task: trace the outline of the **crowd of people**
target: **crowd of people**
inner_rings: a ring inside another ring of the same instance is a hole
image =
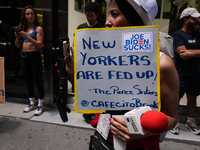
[[[194,118],[197,96],[200,95],[200,40],[200,33],[196,31],[196,28],[200,14],[195,8],[190,7],[185,9],[184,9],[180,15],[180,19],[182,23],[182,28],[172,34],[174,51],[171,48],[175,55],[172,59],[165,51],[167,45],[160,46],[160,80],[161,102],[161,110],[166,116],[168,120],[168,125],[166,131],[171,130],[172,133],[179,134],[180,130],[178,120],[178,116],[179,102],[185,93],[187,97],[187,104],[188,118],[185,126],[195,134],[200,134],[200,132]],[[41,59],[39,51],[43,44],[43,39],[44,35],[43,30],[39,25],[34,8],[30,6],[28,6],[23,9],[19,26],[20,31],[15,32],[16,39],[15,42],[16,47],[21,48],[21,61],[23,73],[27,83],[30,105],[22,111],[29,112],[36,108],[35,115],[41,115],[44,110],[44,89],[42,81],[42,70]],[[137,26],[152,25],[153,20],[157,14],[158,8],[156,0],[136,0],[138,1],[130,0],[106,0],[109,7],[109,15],[105,23],[106,27],[116,27]],[[126,124],[125,120],[116,117],[110,119],[110,131],[107,142],[113,147],[113,135],[114,135],[126,142],[127,150],[132,149],[144,149],[159,150],[159,145],[160,133],[149,133],[145,135],[137,136],[130,134]],[[87,22],[78,26],[77,29],[86,28],[100,28],[105,27],[97,22],[98,12],[98,4],[94,2],[91,2],[85,5],[85,11]],[[74,87],[74,49],[71,47],[72,56],[65,56],[66,69],[68,73],[69,80]],[[96,126],[100,115],[88,114],[83,115],[87,123],[91,123],[95,128]],[[35,100],[34,81],[35,81],[39,94],[38,105],[35,104]],[[138,10],[144,10],[145,13]],[[162,38],[159,40],[167,40]],[[124,115],[122,111],[120,115]],[[140,7],[143,9],[136,9]]]

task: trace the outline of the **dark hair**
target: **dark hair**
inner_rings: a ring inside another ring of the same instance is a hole
[[[88,11],[92,12],[95,12],[96,16],[99,12],[99,7],[98,3],[94,2],[90,2],[86,4],[85,7],[85,12],[90,12]]]
[[[183,24],[184,23],[184,19],[188,19],[192,16],[188,16],[181,18],[181,23]]]
[[[29,5],[27,6],[22,10],[21,15],[21,20],[19,24],[19,29],[23,31],[27,31],[28,26],[27,21],[25,17],[25,11],[28,9],[32,9],[34,12],[35,18],[34,22],[35,26],[40,26],[37,16],[37,14],[35,10],[32,6]]]
[[[119,8],[124,15],[128,21],[132,26],[140,26],[144,25],[144,24],[141,18],[137,12],[131,5],[127,0],[115,0]]]

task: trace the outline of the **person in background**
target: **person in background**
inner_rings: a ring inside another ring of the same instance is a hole
[[[99,4],[95,2],[90,2],[86,4],[85,7],[85,13],[87,21],[86,23],[83,23],[78,26],[77,29],[88,28],[100,28],[105,27],[99,23],[98,23],[97,19],[99,14]]]
[[[21,55],[21,63],[23,74],[27,83],[30,105],[22,111],[26,113],[31,111],[35,109],[34,115],[40,115],[43,113],[44,109],[43,102],[44,104],[44,91],[43,82],[42,65],[41,58],[39,50],[42,48],[43,44],[44,33],[42,27],[40,27],[39,22],[37,18],[36,12],[32,6],[28,5],[22,10],[21,17],[21,22],[19,23],[19,27],[20,31],[16,31],[15,34],[16,39],[15,42],[16,47],[18,48],[22,47],[22,49],[20,53]],[[35,97],[34,82],[35,82],[38,92],[38,107],[35,103]]]
[[[105,24],[107,28],[108,27],[115,27],[136,26],[151,25],[152,21],[155,17],[157,13],[158,8],[156,0],[123,0],[106,0],[109,5],[109,15]],[[176,124],[178,117],[178,104],[179,100],[178,98],[179,84],[178,75],[172,59],[167,55],[161,52],[160,53],[160,74],[161,106],[161,110],[167,117],[168,121],[168,125],[166,131],[172,129]],[[122,140],[126,142],[127,150],[139,149],[142,150],[144,149],[159,150],[159,139],[160,135],[153,133],[149,133],[145,135],[131,135],[127,127],[125,120],[117,117],[110,119],[110,131],[107,142],[113,145],[113,134],[118,137]],[[73,72],[74,68],[73,64],[73,47],[72,49],[72,61],[69,63],[69,57],[65,57],[66,69],[73,79]],[[92,120],[91,125],[95,128],[97,125],[99,114],[96,114],[96,119]],[[118,114],[124,115],[124,111],[119,111]],[[139,8],[140,12],[144,12],[142,14],[137,12],[136,8]]]
[[[185,125],[192,133],[196,134],[200,134],[200,131],[197,126],[194,119],[195,111],[197,103],[196,100],[198,95],[200,95],[200,33],[195,30],[197,25],[198,25],[198,18],[200,17],[200,13],[194,8],[185,8],[181,14],[180,18],[183,24],[183,27],[179,30],[173,33],[172,36],[174,40],[174,46],[176,53],[176,68],[178,72],[180,81],[180,85],[179,98],[180,100],[186,92],[187,100],[187,107],[188,117],[187,121]],[[177,123],[177,124],[171,131],[172,133],[177,134],[180,132],[179,123]]]
[[[99,14],[99,4],[95,2],[90,2],[86,4],[85,7],[85,13],[87,20],[87,22],[79,25],[77,28],[77,29],[90,28],[100,28],[105,27],[99,23],[98,23],[97,19]],[[83,116],[85,119],[86,123],[90,124],[91,120],[94,118],[94,114],[83,114]]]

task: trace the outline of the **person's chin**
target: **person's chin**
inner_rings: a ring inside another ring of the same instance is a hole
[[[89,24],[94,24],[94,21],[90,21]]]

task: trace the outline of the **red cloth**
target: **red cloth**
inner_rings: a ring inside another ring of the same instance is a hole
[[[159,150],[159,135],[153,135],[155,136],[151,136],[140,139],[135,139],[128,142],[127,141],[127,146],[126,150],[133,150],[135,148],[141,148],[153,150]],[[100,114],[95,114],[95,118],[97,118],[91,121],[91,125],[95,128],[97,127],[98,119],[99,121]],[[110,132],[108,136],[108,141],[112,142],[113,144],[113,134]]]
[[[91,124],[92,127],[96,128],[97,126],[98,121],[100,116],[100,114],[95,114],[95,118],[97,119],[92,120],[90,124]]]

